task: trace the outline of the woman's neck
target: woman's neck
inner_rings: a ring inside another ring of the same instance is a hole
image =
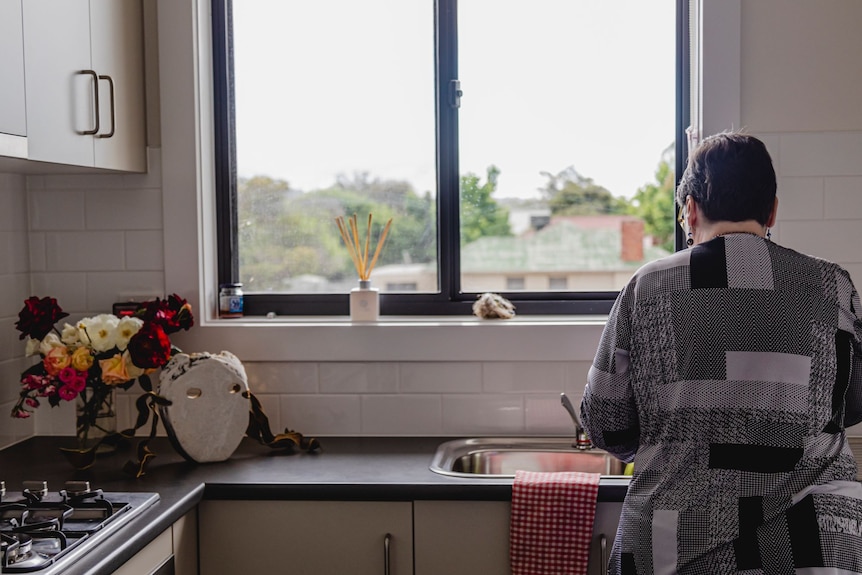
[[[700,226],[694,230],[693,235],[694,243],[697,244],[705,242],[720,236],[735,233],[744,233],[758,236],[759,237],[765,237],[766,231],[765,227],[755,220],[745,220],[747,221],[733,222],[725,221],[711,222]]]

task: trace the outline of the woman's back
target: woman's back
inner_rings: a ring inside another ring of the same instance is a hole
[[[847,273],[837,265],[791,251],[752,234],[735,233],[721,236],[648,265],[638,271],[620,295],[608,323],[589,378],[582,413],[593,442],[625,459],[635,457],[635,473],[628,493],[611,564],[611,573],[734,573],[738,571],[790,573],[799,568],[812,568],[811,573],[862,573],[862,487],[855,482],[856,464],[845,439],[844,428],[862,420],[859,300]]]

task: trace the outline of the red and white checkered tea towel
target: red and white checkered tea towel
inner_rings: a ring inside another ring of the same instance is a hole
[[[516,471],[513,487],[510,527],[510,555],[512,575],[585,575],[587,571],[600,475],[593,473],[569,472],[538,472]]]

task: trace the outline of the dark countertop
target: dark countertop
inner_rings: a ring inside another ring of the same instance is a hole
[[[6,482],[7,498],[16,497],[24,480],[45,480],[53,493],[62,489],[64,482],[73,479],[90,481],[92,486],[108,492],[158,492],[161,500],[110,537],[116,544],[98,546],[99,553],[91,553],[78,561],[67,571],[70,575],[110,573],[204,499],[413,501],[425,499],[510,501],[513,479],[467,479],[440,475],[430,471],[429,465],[437,445],[451,438],[320,438],[323,450],[313,454],[271,449],[246,438],[229,460],[216,463],[196,464],[185,461],[164,438],[157,438],[149,445],[156,454],[143,477],[135,479],[122,471],[123,464],[135,455],[131,447],[98,459],[93,467],[84,471],[74,471],[57,448],[73,440],[67,437],[34,437],[0,452],[0,479]],[[628,480],[602,479],[598,501],[622,501]]]

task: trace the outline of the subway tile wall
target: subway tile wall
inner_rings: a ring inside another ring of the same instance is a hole
[[[580,398],[590,362],[465,362],[250,362],[245,365],[252,391],[259,397],[275,432],[289,427],[307,435],[373,435],[570,434],[573,426],[559,403],[559,393],[565,391],[576,403]],[[31,293],[58,297],[63,307],[78,316],[106,311],[120,293],[131,297],[161,294],[164,288],[159,150],[150,150],[151,171],[146,175],[58,176],[0,175],[0,200],[12,209],[0,211],[0,232],[5,238],[0,256],[0,374],[7,383],[0,387],[0,407],[8,411],[17,391],[17,375],[25,364],[13,324],[21,301]],[[799,251],[833,260],[849,270],[857,286],[862,284],[862,158],[862,132],[758,133],[768,146],[779,177],[779,220],[772,239]],[[14,421],[0,414],[0,448],[32,434],[73,434],[71,408],[58,409],[42,409],[32,421]],[[118,401],[119,425],[130,425],[135,391],[122,393]],[[858,425],[850,434],[862,436]]]
[[[24,358],[24,347],[14,327],[20,307],[29,295],[30,281],[27,198],[25,176],[0,173],[0,449],[34,434],[35,422],[34,418],[23,420],[9,417],[19,391],[19,374],[30,364]]]

